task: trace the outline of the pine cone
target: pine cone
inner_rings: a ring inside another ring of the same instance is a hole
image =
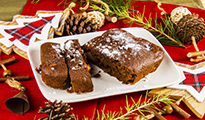
[[[205,32],[205,26],[203,18],[198,18],[198,14],[189,14],[184,16],[182,16],[184,17],[180,19],[176,26],[176,34],[181,42],[184,44],[191,44],[192,42],[192,41],[191,37],[194,36],[196,41],[196,43],[200,41],[200,40],[204,38]]]
[[[84,33],[93,32],[97,30],[98,29],[99,29],[96,23],[93,23],[93,21],[88,19],[87,17],[87,13],[86,15],[82,13],[79,13],[75,14],[71,14],[67,20],[66,21],[66,30],[68,35],[74,35]]]
[[[50,115],[47,117],[39,118],[39,120],[65,120],[69,120],[74,117],[74,114],[72,113],[67,113],[71,110],[73,109],[67,104],[66,103],[62,103],[62,101],[61,101],[57,103],[57,100],[55,100],[51,105],[51,102],[49,101],[45,103],[46,105],[46,107],[40,107],[39,111],[37,112],[40,113],[44,113]],[[50,118],[51,116],[51,119]]]

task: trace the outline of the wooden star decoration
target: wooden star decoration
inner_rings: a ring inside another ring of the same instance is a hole
[[[183,98],[182,100],[190,110],[199,118],[203,118],[205,111],[205,99],[201,102],[200,102],[194,97],[185,89],[177,88],[179,89],[175,88],[170,88],[166,87],[164,88],[159,88],[151,90],[148,95],[151,97],[151,96],[155,95],[155,96],[160,94],[163,95],[170,94],[170,97],[174,99],[180,99],[182,96]]]
[[[205,86],[205,80],[204,75],[205,77],[205,72],[194,74],[191,72],[184,71],[181,69],[180,69],[186,77],[184,80],[179,83],[168,86],[167,87],[154,89],[149,91],[149,96],[157,95],[160,94],[165,95],[170,94],[171,97],[175,99],[179,99],[183,97],[182,101],[186,104],[189,109],[199,118],[203,118],[203,117],[205,113],[205,89],[204,84]]]
[[[26,59],[28,59],[27,54],[27,48],[28,46],[19,41],[15,39],[14,39],[10,41],[11,35],[8,35],[8,33],[6,33],[4,29],[14,29],[19,27],[23,27],[26,25],[28,25],[28,23],[37,21],[43,17],[46,17],[54,15],[55,16],[51,21],[51,23],[49,23],[43,27],[41,33],[39,34],[34,33],[33,35],[29,37],[29,43],[28,45],[33,43],[33,42],[50,39],[54,37],[54,34],[61,36],[62,36],[64,29],[65,24],[65,20],[68,19],[69,15],[70,15],[70,11],[72,11],[72,8],[76,6],[76,4],[72,2],[71,2],[65,10],[61,11],[48,11],[38,10],[34,16],[15,15],[13,18],[14,19],[10,22],[0,21],[0,52],[2,52],[8,55],[12,53],[13,51]],[[15,38],[14,35],[13,38]],[[4,42],[7,41],[6,43]]]

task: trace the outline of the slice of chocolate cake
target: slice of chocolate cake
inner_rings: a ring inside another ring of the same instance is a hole
[[[82,47],[88,54],[92,56],[92,62],[98,66],[106,72],[112,76],[114,76],[123,83],[126,84],[134,84],[144,77],[150,73],[155,71],[158,67],[162,61],[164,57],[164,51],[158,46],[142,38],[136,37],[130,33],[124,30],[120,29],[111,29],[102,34],[102,35],[95,38],[84,44]]]
[[[81,49],[80,45],[77,39],[72,39],[74,40],[69,40],[65,42],[65,47],[64,45],[65,53],[66,63],[67,63],[69,70],[70,81],[71,87],[68,91],[68,92],[82,93],[89,92],[93,91],[93,84],[91,80],[91,76],[89,72],[90,67],[87,65],[83,58],[82,53],[83,53]]]
[[[53,43],[50,42],[42,44],[40,49],[41,53],[41,63],[40,68],[42,81],[47,85],[54,88],[64,89],[69,86],[67,86],[69,82],[68,79],[68,70],[67,65],[66,65],[64,56],[62,55],[62,51],[60,48],[60,44],[56,43]]]

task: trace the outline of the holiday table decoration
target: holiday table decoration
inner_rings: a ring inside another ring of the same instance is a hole
[[[34,16],[32,16],[16,15],[12,21],[13,22],[7,22],[1,21],[0,24],[1,28],[0,29],[0,45],[1,49],[4,53],[8,55],[12,53],[12,51],[27,59],[28,59],[27,54],[27,49],[28,45],[41,39],[41,40],[45,40],[50,39],[54,37],[54,34],[58,35],[62,35],[64,31],[65,21],[68,17],[70,15],[70,11],[74,6],[75,8],[75,3],[71,3],[65,10],[61,11],[46,11],[38,10]]]
[[[189,57],[193,57],[197,56],[197,59],[190,59],[191,62],[198,62],[205,59],[204,58],[203,52],[200,51],[200,55],[199,52],[199,48],[197,47],[197,43],[204,38],[205,32],[204,34],[205,27],[204,20],[203,18],[199,18],[198,19],[199,15],[194,13],[192,14],[187,8],[183,7],[178,7],[174,9],[173,9],[171,13],[171,19],[176,26],[175,27],[176,33],[175,33],[180,41],[184,44],[191,44],[192,42],[194,49],[198,52],[196,53],[190,53],[190,52],[186,55]],[[205,91],[204,93],[205,88],[203,84],[203,81],[197,81],[197,78],[191,78],[193,79],[183,81],[182,83],[169,86],[166,87],[168,88],[155,89],[150,91],[150,95],[153,95],[159,93],[164,93],[168,94],[169,93],[174,96],[177,97],[181,96],[182,97],[184,102],[197,117],[201,118],[204,116],[205,110],[201,105],[202,105],[203,107],[205,98],[204,99]],[[175,64],[184,67],[183,71],[188,71],[192,73],[196,73],[204,72],[204,70],[198,68],[204,67],[205,66],[197,67],[198,66],[203,65],[203,62],[190,67],[189,65],[183,65],[179,63]],[[188,77],[190,73],[183,72],[187,75]],[[199,76],[197,75],[190,75],[193,76]],[[193,70],[193,67],[195,71],[190,71]],[[197,91],[196,89],[201,89]]]
[[[204,38],[205,34],[205,27],[204,20],[203,18],[199,18],[198,19],[199,15],[194,13],[192,14],[187,8],[179,7],[177,8],[175,8],[171,13],[171,17],[172,21],[176,24],[175,31],[176,29],[176,34],[181,42],[184,44],[190,44],[192,43],[197,52],[198,53],[199,49],[198,50],[197,44],[200,40]],[[196,59],[192,58],[189,60],[192,62],[198,62],[204,60],[205,58],[203,54],[197,54],[193,55],[193,53],[189,53],[188,52],[187,57],[195,57],[196,55]]]
[[[61,101],[57,102],[57,101],[56,99],[53,103],[49,101],[44,103],[47,105],[44,107],[40,107],[39,111],[38,112],[38,113],[45,114],[49,115],[50,116],[40,118],[37,120],[49,120],[47,119],[52,120],[69,120],[73,118],[74,118],[74,114],[69,112],[74,108],[70,107],[70,105],[66,103],[64,103]]]
[[[36,36],[45,38],[46,40],[48,37],[48,31],[50,30],[51,26],[55,28],[57,28],[58,24],[56,24],[56,21],[60,21],[59,20],[61,16],[61,13],[56,13],[58,14],[39,14],[38,17],[33,18],[19,19],[15,19],[17,23],[17,25],[1,25],[0,32],[2,36],[0,39],[1,47],[2,51],[7,54],[9,54],[13,51],[20,55],[21,56],[27,59],[27,53],[26,53],[28,45],[36,41],[31,41],[32,36],[33,37],[36,38]]]
[[[133,118],[136,120],[146,120],[154,118],[154,117],[160,120],[166,120],[165,116],[173,113],[173,112],[177,113],[183,117],[185,119],[191,117],[189,116],[191,115],[177,105],[179,105],[181,100],[179,100],[175,101],[174,99],[170,99],[168,94],[165,95],[159,94],[155,96],[148,97],[148,92],[147,90],[145,97],[145,101],[140,98],[136,101],[132,98],[128,98],[126,95],[126,106],[123,107],[125,108],[121,108],[120,111],[108,111],[107,114],[104,110],[100,111],[97,108],[97,118],[98,120],[111,119],[117,120],[124,119],[129,119]],[[78,120],[78,116],[75,114],[69,112],[74,109],[68,104],[63,102],[63,101],[58,102],[55,99],[52,103],[49,99],[46,103],[45,101],[46,106],[44,107],[40,107],[38,113],[42,114],[43,113],[48,115],[50,116],[43,117],[38,119],[41,120],[45,120],[49,119],[54,120],[62,120],[67,119],[69,120],[73,118]],[[90,119],[85,116],[84,115],[84,119]],[[129,99],[132,100],[132,103],[129,102]],[[127,112],[122,112],[122,111],[126,111]]]
[[[170,97],[176,99],[180,99],[182,96],[182,100],[195,115],[199,118],[203,118],[205,111],[205,100],[202,101],[204,102],[201,102],[197,101],[192,95],[194,94],[191,94],[187,91],[184,89],[180,89],[183,87],[179,87],[178,89],[175,87],[171,88],[171,87],[169,88],[160,88],[151,90],[148,95],[151,97],[151,96],[158,95],[159,93],[163,95],[170,94]],[[187,86],[186,87],[187,89]]]
[[[18,113],[24,114],[24,113],[28,111],[30,107],[27,96],[26,96],[25,92],[26,88],[25,87],[21,85],[21,83],[16,80],[28,80],[29,78],[29,76],[28,75],[22,76],[13,76],[12,72],[5,67],[6,64],[12,63],[16,61],[16,59],[17,58],[13,57],[11,58],[10,58],[3,60],[0,61],[0,64],[4,70],[3,74],[3,78],[0,78],[0,81],[3,85],[3,82],[6,82],[10,87],[20,90],[20,92],[12,97],[6,100],[5,105],[6,103],[7,108],[13,112]]]
[[[41,19],[34,22],[28,23],[24,23],[24,27],[19,27],[12,29],[4,29],[4,30],[6,33],[11,35],[12,37],[8,39],[12,42],[16,40],[17,39],[22,43],[25,45],[29,45],[29,41],[30,39],[33,35],[33,34],[37,33],[40,34],[42,30],[47,23],[51,22],[54,16],[50,16],[48,17],[44,17]],[[7,36],[6,34],[5,36]]]
[[[105,15],[98,11],[91,11],[89,12],[88,12],[87,16],[89,20],[92,20],[94,24],[95,23],[96,23],[98,27],[99,30],[101,26],[102,27],[104,25],[105,19]]]
[[[20,92],[12,97],[6,100],[5,103],[8,109],[15,113],[21,113],[22,115],[29,110],[30,106],[27,95],[26,94],[26,89],[21,83],[17,81],[13,78],[9,79],[7,79],[6,82],[10,87],[20,90]]]
[[[93,32],[99,29],[101,27],[98,27],[98,25],[96,21],[93,21],[96,19],[89,19],[89,18],[86,12],[81,12],[83,13],[77,13],[71,14],[67,20],[66,21],[66,30],[68,35],[74,35],[84,33]]]
[[[28,80],[29,78],[29,76],[27,75],[21,75],[23,76],[18,76],[6,77],[0,78],[0,82],[4,82],[8,79],[14,79],[19,81]]]
[[[5,64],[8,64],[16,61],[15,57],[10,58],[5,60],[0,61],[0,64],[3,69],[4,69],[3,76],[4,77],[8,77],[12,76],[12,72],[5,67]]]
[[[0,77],[0,82],[4,82],[8,79],[23,80],[28,80],[29,78],[29,76],[28,75],[20,76],[14,76],[11,71],[7,69],[5,65],[8,64],[15,62],[16,62],[16,58],[14,57],[10,58],[4,60],[0,60],[0,66],[4,69],[3,74],[2,72],[3,77]]]
[[[178,7],[177,7],[171,11],[170,17],[172,21],[175,25],[173,27],[173,33],[175,37],[174,38],[179,40],[187,47],[191,47],[185,45],[192,43],[194,48],[197,51],[195,52],[189,52],[186,56],[190,58],[190,62],[198,63],[199,64],[189,65],[191,64],[177,63],[176,61],[176,65],[183,69],[182,70],[196,74],[204,71],[204,70],[200,68],[204,67],[204,62],[202,62],[205,58],[203,54],[203,52],[199,51],[197,44],[200,40],[204,38],[205,34],[204,30],[205,30],[204,18],[199,18],[198,19],[199,15],[194,13],[193,14],[185,7],[180,7],[182,6]],[[192,58],[190,57],[196,57],[196,59]],[[199,63],[200,62],[202,63]]]
[[[176,25],[178,21],[184,16],[188,14],[192,14],[191,13],[188,9],[189,8],[183,7],[176,7],[176,8],[172,10],[171,15],[172,16],[170,16],[172,21],[173,21]]]
[[[205,34],[205,26],[203,18],[198,18],[199,16],[200,15],[196,14],[192,13],[194,14],[189,14],[185,15],[177,22],[176,27],[176,34],[181,41],[185,44],[189,44],[193,43],[192,36],[195,38],[196,43],[198,43],[202,38],[203,40],[203,38]]]

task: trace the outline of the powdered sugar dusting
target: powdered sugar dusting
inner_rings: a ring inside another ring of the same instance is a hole
[[[145,49],[148,49],[146,50],[151,51],[151,48],[149,44],[145,44]]]
[[[53,67],[51,67],[51,70],[55,70],[55,68]]]
[[[102,36],[95,39],[96,40],[100,43],[97,44],[96,42],[86,43],[87,44],[91,44],[103,54],[107,54],[105,55],[112,57],[110,58],[121,59],[126,59],[131,60],[131,58],[139,54],[141,50],[146,51],[150,51],[150,47],[148,43],[143,44],[142,46],[138,40],[137,41],[133,35],[126,34],[128,33],[116,30],[111,30],[111,34],[106,34],[108,33],[103,34]],[[128,55],[130,56],[128,59]],[[94,43],[96,44],[93,44]]]
[[[65,47],[65,49],[70,49],[73,42],[71,39],[70,41],[66,42]]]
[[[71,53],[66,55],[68,56],[65,56],[71,59],[70,62],[73,62],[71,69],[74,70],[82,69],[81,68],[82,64],[83,66],[83,61],[79,58],[82,56],[80,51],[74,47],[72,47],[72,44],[75,43],[71,40],[67,41],[65,45],[65,49],[66,49],[68,53]]]
[[[62,51],[60,47],[61,47],[60,44],[55,44],[57,45],[52,45],[52,48],[56,50],[56,51],[59,55],[59,57],[62,57],[61,53]]]
[[[54,48],[59,54],[61,52],[60,47],[60,45],[58,44],[54,45],[52,45],[53,50]]]

